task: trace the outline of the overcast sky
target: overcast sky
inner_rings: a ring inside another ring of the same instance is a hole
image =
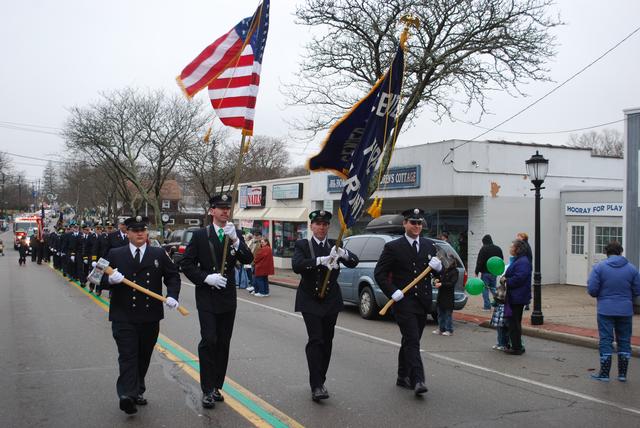
[[[65,144],[60,137],[46,133],[28,132],[7,128],[8,123],[37,125],[47,133],[63,126],[69,106],[84,105],[98,98],[98,93],[126,87],[160,88],[179,93],[174,77],[207,45],[255,10],[259,0],[173,0],[114,0],[107,2],[72,0],[24,0],[3,3],[0,21],[0,43],[3,61],[0,73],[0,150],[23,155],[55,159]],[[623,119],[622,109],[640,107],[640,33],[637,33],[605,58],[533,108],[482,138],[543,143],[564,144],[569,134],[533,135],[507,133],[503,131],[546,132],[581,128]],[[484,118],[480,126],[492,127],[527,105],[592,61],[636,28],[640,14],[640,0],[559,0],[553,13],[559,13],[566,25],[553,30],[558,42],[558,55],[549,65],[554,83],[536,83],[524,88],[529,98],[513,98],[495,93],[487,105],[493,115]],[[309,36],[307,28],[295,24],[293,13],[301,0],[272,0],[269,36],[263,62],[254,133],[286,138],[290,132],[284,119],[300,113],[299,109],[286,108],[280,85],[295,78],[298,60],[304,53],[303,45]],[[438,124],[429,110],[425,110],[414,127],[401,135],[398,146],[451,139],[472,139],[484,130],[463,123],[445,120]],[[14,157],[15,166],[31,179],[40,177],[45,162]],[[290,142],[295,162],[301,164],[317,151],[317,143],[311,143],[303,154],[304,143]],[[474,120],[478,118],[456,111],[457,119]],[[623,131],[623,123],[608,126]],[[206,99],[206,90],[196,96]]]

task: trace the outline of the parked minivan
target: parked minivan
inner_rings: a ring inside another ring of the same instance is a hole
[[[343,242],[344,247],[355,254],[361,262],[354,268],[341,267],[338,279],[344,302],[353,303],[358,305],[361,316],[366,319],[376,319],[379,309],[385,305],[388,299],[376,282],[374,276],[375,267],[385,244],[390,241],[401,237],[405,233],[402,227],[403,215],[385,215],[371,221],[366,229],[369,234],[356,235],[345,238]],[[454,294],[454,310],[460,310],[466,305],[468,298],[464,291],[467,273],[461,259],[453,247],[444,241],[429,238],[434,242],[438,249],[448,255],[452,255],[459,262],[459,275]],[[432,291],[433,295],[432,318],[437,321],[436,302],[438,290],[434,287]]]

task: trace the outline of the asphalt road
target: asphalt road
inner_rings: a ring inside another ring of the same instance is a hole
[[[420,426],[505,426],[640,426],[640,363],[632,359],[627,383],[599,383],[588,378],[597,363],[596,350],[526,337],[526,355],[518,357],[492,351],[496,332],[456,321],[453,337],[432,336],[433,324],[428,324],[422,343],[429,392],[422,398],[416,398],[413,393],[395,386],[399,332],[393,320],[369,321],[361,319],[353,307],[340,314],[327,383],[331,398],[318,405],[310,400],[305,354],[306,332],[300,315],[292,312],[295,290],[272,286],[270,298],[256,298],[240,290],[224,403],[211,410],[201,409],[196,356],[199,330],[192,284],[184,280],[180,302],[193,313],[187,317],[169,311],[161,325],[161,338],[146,379],[149,404],[131,418],[119,410],[116,396],[117,354],[105,310],[108,300],[99,301],[49,268],[28,262],[26,267],[18,268],[16,252],[10,247],[0,261],[0,427],[218,426],[223,427],[265,426],[353,427]],[[1,235],[5,243],[10,242],[10,234]]]

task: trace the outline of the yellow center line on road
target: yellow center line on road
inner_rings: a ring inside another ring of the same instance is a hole
[[[262,428],[271,427],[289,427],[302,428],[303,425],[248,390],[230,378],[225,376],[225,384],[223,388],[226,404],[256,427]],[[199,365],[199,358],[183,347],[161,333],[154,348],[198,383],[200,382]],[[73,280],[63,277],[70,284],[87,296],[97,305],[105,311],[109,312],[109,305],[107,300],[92,293],[80,286]],[[53,270],[61,276],[60,272]],[[52,269],[52,265],[47,265]]]

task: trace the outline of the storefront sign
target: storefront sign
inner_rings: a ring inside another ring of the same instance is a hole
[[[264,207],[266,198],[266,186],[252,186],[247,188],[246,205],[248,207]]]
[[[420,165],[415,166],[389,168],[387,172],[382,178],[380,185],[379,190],[388,190],[414,188],[420,188]],[[344,186],[344,182],[340,177],[333,175],[328,175],[327,191],[330,193],[341,193]]]
[[[248,186],[241,186],[239,190],[239,206],[242,210],[243,209],[247,208],[247,196]]]
[[[565,204],[565,215],[570,216],[605,216],[609,217],[613,216],[622,217],[624,209],[624,204],[620,203],[612,203],[608,202],[604,203],[577,203],[569,203]]]
[[[272,186],[272,199],[275,200],[298,199],[301,199],[303,195],[303,183],[291,183],[289,184],[280,184]]]

